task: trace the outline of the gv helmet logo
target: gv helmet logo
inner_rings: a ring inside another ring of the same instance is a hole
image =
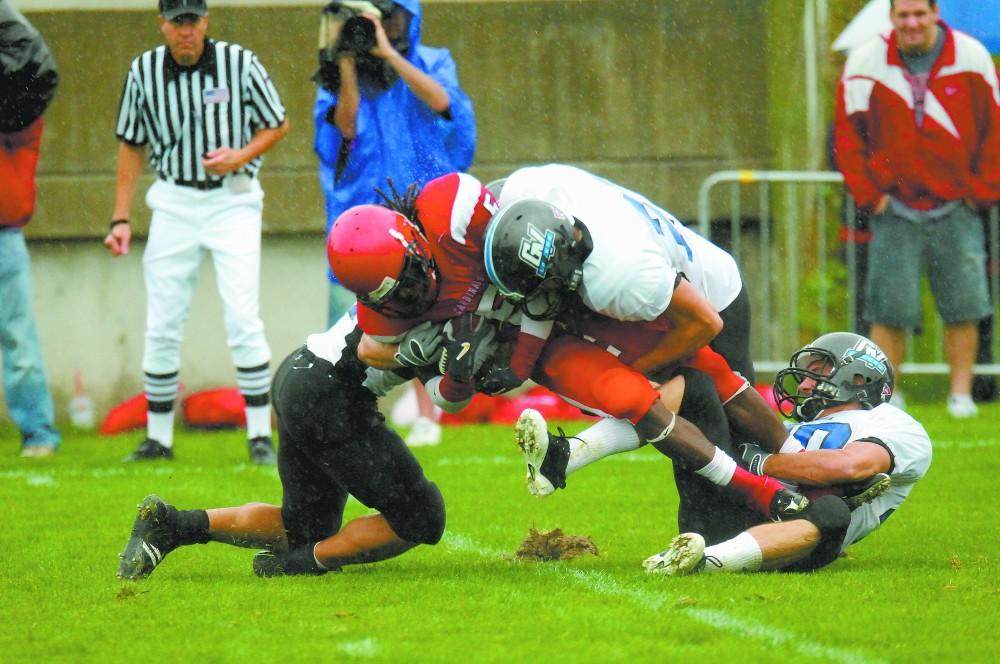
[[[537,276],[544,278],[548,272],[554,251],[554,241],[555,235],[553,231],[548,230],[543,233],[530,222],[527,226],[527,233],[521,240],[518,257],[521,261],[533,267]]]

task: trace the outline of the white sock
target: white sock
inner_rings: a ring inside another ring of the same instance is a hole
[[[271,436],[271,406],[269,404],[264,406],[246,406],[245,410],[247,422],[247,438],[251,439],[262,436]]]
[[[720,449],[716,447],[713,459],[707,464],[701,468],[694,471],[697,474],[720,486],[727,486],[730,482],[735,472],[737,465],[735,461],[727,454]]]
[[[744,532],[731,539],[705,548],[706,563],[702,573],[744,571],[753,571],[759,569],[762,561],[762,551],[756,540],[748,532]]]
[[[147,437],[155,440],[167,448],[171,448],[173,443],[173,433],[174,415],[175,411],[173,409],[165,413],[147,411]]]
[[[610,455],[638,449],[641,441],[632,424],[625,420],[604,418],[576,436],[569,439],[570,455],[566,471],[567,475],[593,462]]]
[[[805,449],[799,441],[791,435],[789,435],[784,442],[779,450],[779,453],[796,453],[801,452]]]

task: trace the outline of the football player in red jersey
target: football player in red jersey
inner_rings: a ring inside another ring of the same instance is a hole
[[[450,174],[429,182],[418,194],[412,190],[390,201],[394,211],[371,206],[353,207],[336,220],[328,238],[328,258],[338,280],[359,298],[359,326],[366,332],[358,349],[359,357],[372,367],[389,368],[399,365],[406,332],[426,321],[459,319],[469,321],[462,315],[477,311],[493,318],[508,318],[515,313],[511,305],[498,304],[490,293],[483,260],[484,233],[497,204],[491,193],[474,178],[465,174]],[[696,427],[666,407],[645,377],[607,353],[595,357],[584,341],[579,353],[565,353],[585,378],[567,384],[585,385],[592,376],[601,390],[579,390],[584,405],[633,423],[639,437],[708,481],[735,490],[755,508],[771,518],[793,518],[807,507],[809,501],[766,476],[754,476],[737,466],[731,456],[711,443]],[[475,326],[463,322],[444,350],[445,375],[438,381],[427,381],[428,390],[435,401],[456,402],[470,397],[476,388],[473,365],[485,326]],[[553,321],[541,321],[522,315],[521,329],[509,366],[526,379],[552,328]],[[570,336],[556,348],[570,348],[576,344]],[[543,371],[535,373],[542,383],[552,385]]]

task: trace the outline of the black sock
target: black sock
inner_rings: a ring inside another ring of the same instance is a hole
[[[327,569],[319,566],[314,555],[314,543],[288,551],[283,557],[283,566],[287,574],[319,574],[326,573]]]
[[[209,526],[209,522],[207,511],[203,510],[178,510],[176,513],[176,530],[180,544],[187,544],[206,543],[212,540],[208,532]]]

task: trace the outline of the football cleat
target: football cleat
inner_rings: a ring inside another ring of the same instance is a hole
[[[521,413],[515,426],[517,444],[521,449],[527,469],[526,480],[529,492],[538,497],[548,496],[557,488],[566,488],[566,471],[570,455],[569,442],[561,428],[558,435],[549,433],[544,417],[536,410],[528,408]]]
[[[644,560],[643,566],[648,573],[672,576],[683,576],[697,573],[704,569],[706,562],[704,537],[696,533],[683,533],[673,538],[667,549]]]
[[[160,460],[161,459],[172,460],[174,456],[172,448],[164,446],[159,441],[149,438],[145,438],[140,444],[136,450],[122,460],[126,462]]]
[[[273,448],[272,439],[268,436],[259,436],[248,440],[249,455],[252,463],[258,465],[276,465],[276,456]]]
[[[855,483],[843,485],[844,500],[852,511],[870,502],[886,493],[892,485],[891,477],[885,473],[877,473],[866,480]]]
[[[313,545],[307,545],[288,552],[276,552],[268,550],[259,551],[253,558],[253,569],[256,576],[264,578],[295,575],[322,575],[331,570],[325,569],[318,566],[313,555]]]
[[[118,578],[126,580],[134,580],[147,577],[170,551],[174,550],[178,545],[176,532],[171,518],[176,509],[162,500],[158,495],[148,495],[138,507],[138,513],[133,526],[130,537],[123,552],[119,556],[120,560],[117,573]]]
[[[794,491],[787,489],[782,489],[775,492],[769,507],[770,517],[772,521],[780,522],[803,518],[804,513],[810,504],[809,499],[802,495]]]

